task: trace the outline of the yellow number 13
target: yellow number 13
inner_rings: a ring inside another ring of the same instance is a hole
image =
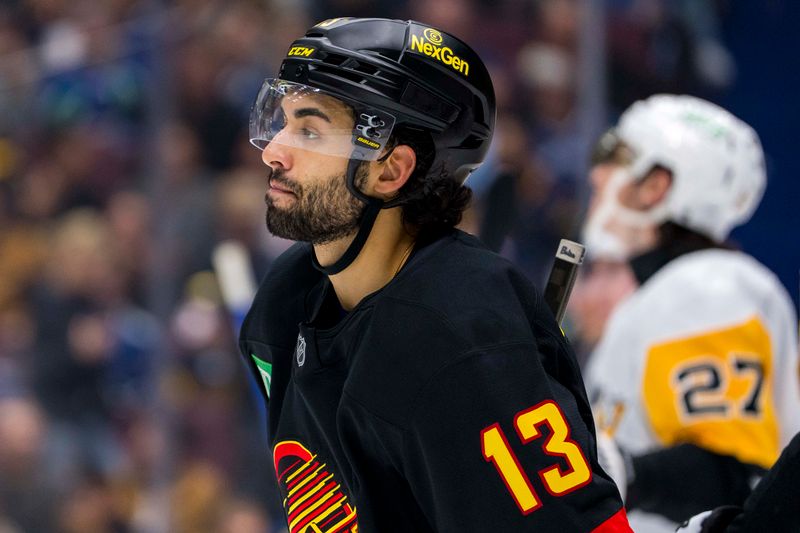
[[[591,470],[581,449],[570,437],[570,429],[558,405],[550,399],[517,414],[514,420],[514,425],[522,443],[527,444],[543,435],[538,428],[545,423],[550,429],[550,434],[544,442],[542,448],[545,454],[565,459],[569,469],[564,470],[557,464],[540,470],[538,474],[548,492],[554,496],[560,496],[584,486],[591,481]],[[484,460],[493,463],[515,501],[523,514],[528,514],[541,506],[541,501],[534,490],[528,477],[521,467],[498,422],[481,431],[481,443]]]

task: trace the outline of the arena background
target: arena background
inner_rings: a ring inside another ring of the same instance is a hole
[[[689,92],[720,103],[757,128],[768,156],[769,183],[764,201],[750,224],[734,232],[736,242],[776,272],[798,302],[800,161],[796,154],[800,85],[800,4],[792,1],[591,0],[273,0],[3,0],[0,4],[0,531],[95,531],[254,532],[281,531],[281,519],[264,431],[264,411],[239,363],[233,326],[221,303],[210,259],[214,245],[229,237],[246,244],[259,277],[287,243],[270,238],[263,227],[264,172],[257,152],[246,143],[248,109],[264,77],[273,75],[291,40],[317,21],[334,16],[378,16],[416,19],[444,28],[472,44],[490,65],[499,97],[498,133],[488,161],[471,180],[477,202],[464,227],[480,234],[542,284],[559,237],[575,237],[585,203],[588,153],[594,140],[629,103],[657,92]],[[580,344],[581,330],[568,331]]]

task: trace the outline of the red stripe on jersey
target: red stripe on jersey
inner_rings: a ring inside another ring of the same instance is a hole
[[[320,463],[316,461],[312,464],[310,463],[306,463],[297,469],[295,473],[300,471],[302,469],[306,470],[301,473],[296,477],[289,483],[287,485],[287,489],[290,491],[299,483],[307,478],[315,472]]]
[[[592,530],[592,533],[633,533],[633,531],[629,525],[625,510],[626,509],[622,508],[608,519]]]
[[[314,494],[310,496],[308,500],[294,510],[292,510],[288,517],[290,522],[292,521],[306,510],[328,494],[332,494],[336,485],[336,481],[330,481],[329,483],[317,490]],[[320,509],[326,509],[330,507],[331,502],[329,501],[322,505]],[[314,516],[314,512],[312,514],[308,516]]]
[[[355,513],[353,513],[348,520],[335,529],[329,533],[339,533],[345,531],[358,531],[355,529],[355,525],[357,517]]]
[[[329,515],[323,520],[317,522],[317,524],[321,530],[327,533],[334,533],[341,530],[344,524],[339,524],[341,522],[348,519],[348,515],[344,508],[340,507],[334,512]],[[335,529],[331,529],[338,524],[340,526]]]
[[[307,526],[312,523],[316,523],[319,516],[332,508],[341,507],[341,503],[346,499],[343,495],[334,493],[332,497],[322,505],[314,510],[310,514],[297,524],[297,531],[304,531]],[[342,511],[340,510],[336,512]]]
[[[323,469],[316,477],[310,481],[306,483],[306,485],[299,489],[296,489],[296,491],[289,491],[288,498],[289,496],[287,507],[291,507],[298,500],[310,490],[314,488],[321,481],[327,477],[331,475],[326,472]]]
[[[301,459],[298,459],[288,467],[282,472],[276,472],[277,476],[277,477],[280,481],[290,470],[294,469],[294,467],[301,463],[304,464],[307,462]]]

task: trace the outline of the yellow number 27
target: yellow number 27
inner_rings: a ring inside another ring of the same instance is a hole
[[[570,429],[558,405],[553,400],[548,400],[522,411],[515,416],[514,425],[521,442],[526,445],[542,436],[540,426],[547,425],[551,432],[542,445],[542,449],[546,455],[564,459],[569,467],[565,471],[556,463],[539,471],[538,474],[546,490],[553,496],[561,496],[588,484],[592,477],[591,470],[581,449],[570,437]],[[482,452],[485,460],[493,463],[496,469],[522,513],[526,515],[541,507],[541,503],[527,475],[522,469],[519,462],[499,424],[496,423],[482,430],[481,435]]]

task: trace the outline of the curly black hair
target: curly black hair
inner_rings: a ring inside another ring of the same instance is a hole
[[[401,126],[393,134],[393,145],[406,145],[412,148],[416,155],[416,166],[408,180],[399,191],[403,222],[410,232],[418,234],[443,231],[454,227],[460,223],[464,212],[472,201],[472,190],[466,186],[457,182],[442,167],[432,168],[435,157],[435,146],[429,132],[406,126]]]

